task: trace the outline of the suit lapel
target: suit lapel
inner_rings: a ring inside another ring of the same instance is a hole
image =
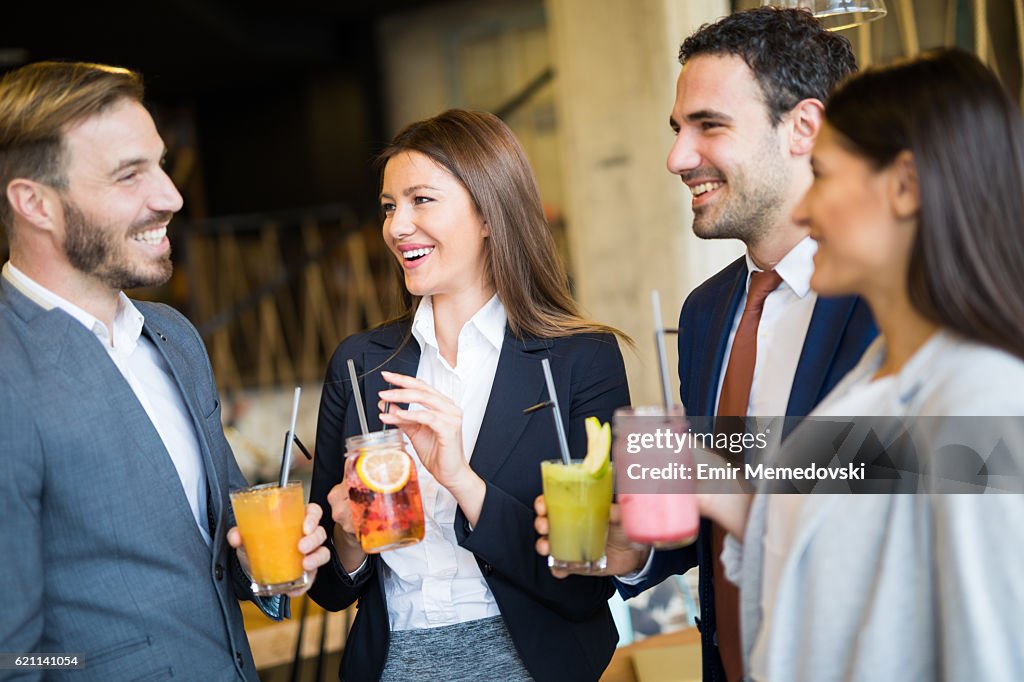
[[[373,431],[382,429],[383,425],[379,418],[378,404],[380,392],[390,387],[384,380],[381,374],[384,370],[415,377],[418,369],[420,354],[419,344],[412,337],[402,346],[408,326],[403,325],[383,328],[376,331],[371,339],[372,345],[363,354],[360,367],[360,358],[353,358],[356,362],[358,374],[361,380],[361,391],[369,429]],[[400,345],[401,349],[396,352]]]
[[[803,417],[807,415],[817,403],[851,315],[857,300],[851,297],[843,298],[819,298],[812,315],[794,379],[787,408],[787,416]]]
[[[475,447],[470,462],[471,467],[485,480],[490,480],[508,458],[531,418],[550,418],[547,410],[527,415],[522,414],[523,409],[544,400],[546,395],[541,359],[550,356],[551,341],[532,339],[520,342],[507,328],[490,394]],[[563,409],[562,419],[567,422],[569,377],[560,375],[558,365],[553,365],[552,369],[560,404]],[[557,452],[553,449],[550,458],[557,458]],[[552,425],[552,443],[554,449],[554,429]]]
[[[470,460],[471,467],[483,478],[489,479],[507,459],[530,419],[540,417],[545,412],[523,415],[522,410],[543,400],[546,396],[540,360],[547,355],[552,342],[532,339],[520,342],[506,329],[492,387],[476,444]],[[388,387],[380,372],[384,370],[415,376],[418,369],[420,350],[417,342],[412,338],[396,353],[403,340],[407,326],[382,328],[370,339],[372,345],[362,354],[362,368],[357,365],[360,375],[368,425],[371,430],[382,429],[377,406],[379,392]],[[558,365],[554,365],[553,370],[560,401],[563,407],[563,419],[567,418],[568,383],[568,377],[560,377]],[[552,459],[558,454],[552,451]]]
[[[737,309],[745,290],[747,271],[745,259],[740,258],[731,277],[724,283],[716,297],[723,301],[728,301],[727,305],[713,305],[710,310],[708,326],[705,332],[705,339],[698,346],[703,349],[703,354],[689,370],[699,376],[698,398],[703,402],[687,410],[696,416],[713,416],[715,412],[718,387],[720,378],[725,369],[723,365],[724,355]],[[690,340],[696,342],[702,340]]]
[[[3,299],[26,325],[40,366],[60,377],[61,383],[54,389],[67,393],[62,399],[77,403],[100,423],[109,427],[118,451],[98,453],[100,466],[110,466],[116,458],[127,458],[125,466],[144,483],[155,504],[168,509],[168,513],[183,513],[182,519],[195,526],[178,474],[158,432],[131,387],[95,336],[67,313],[58,309],[48,310],[31,300],[0,276],[0,291]],[[197,528],[194,539],[205,548]],[[191,382],[179,380],[179,386],[191,386]],[[206,442],[200,437],[205,453]],[[176,365],[168,358],[172,370]]]
[[[37,337],[60,332],[63,342],[55,359],[55,364],[70,387],[69,392],[83,402],[106,406],[104,418],[119,433],[130,439],[135,447],[128,446],[127,452],[108,453],[110,457],[130,456],[149,474],[143,474],[156,499],[186,501],[177,472],[155,427],[131,387],[94,336],[80,324],[63,312],[51,311],[33,321]],[[171,507],[188,509],[187,503]],[[188,518],[191,523],[192,517],[189,512]]]
[[[191,374],[193,366],[182,354],[178,345],[167,342],[167,334],[157,322],[151,321],[152,316],[145,318],[143,333],[153,344],[166,361],[194,426],[202,457],[204,469],[207,479],[208,503],[215,519],[222,519],[223,498],[211,491],[222,490],[222,475],[226,480],[227,472],[219,469],[212,455],[204,424],[204,415],[197,413],[197,407],[200,403],[195,387],[197,383]],[[217,536],[216,529],[210,529],[215,541]]]

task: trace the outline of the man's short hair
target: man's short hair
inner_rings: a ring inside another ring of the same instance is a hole
[[[680,64],[700,55],[733,55],[741,57],[752,71],[761,88],[772,124],[776,124],[803,99],[816,98],[824,103],[833,88],[856,69],[856,62],[849,39],[824,29],[808,10],[800,9],[782,9],[766,7],[734,13],[712,24],[706,24],[682,43],[679,53]]]
[[[8,184],[16,178],[28,178],[64,190],[67,185],[63,136],[68,127],[104,111],[120,100],[129,99],[141,102],[145,93],[141,75],[123,68],[80,62],[37,62],[10,72],[0,79],[0,222],[8,228],[8,236],[13,242],[13,218],[6,192]]]

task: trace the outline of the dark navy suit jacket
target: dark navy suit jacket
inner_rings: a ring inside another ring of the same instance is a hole
[[[609,422],[615,409],[630,402],[622,357],[615,339],[609,335],[582,334],[548,340],[516,339],[507,328],[490,396],[470,465],[488,484],[484,505],[476,526],[471,529],[460,509],[453,523],[460,545],[473,553],[498,606],[523,664],[537,681],[597,680],[610,660],[618,638],[606,601],[615,593],[611,579],[579,576],[556,580],[534,548],[535,539],[533,501],[541,491],[540,461],[559,457],[556,433],[549,410],[523,416],[522,410],[547,398],[541,360],[549,357],[571,451],[582,455],[586,449],[584,419],[592,415]],[[396,323],[349,337],[339,346],[329,365],[320,406],[311,499],[328,509],[327,494],[342,479],[344,439],[360,431],[345,361],[352,357],[357,369],[371,430],[381,429],[377,411],[378,392],[386,388],[380,369],[416,376],[421,349],[413,338],[404,343],[410,324]],[[378,554],[370,556],[368,567],[351,580],[335,558],[320,570],[309,595],[329,611],[344,609],[358,599],[358,611],[342,659],[340,677],[345,680],[378,680],[386,659],[390,631]],[[327,513],[322,523],[331,538],[334,523]],[[480,679],[487,679],[486,661],[481,661]]]
[[[701,285],[689,295],[681,310],[678,335],[680,391],[681,400],[689,415],[701,417],[713,416],[726,347],[734,318],[745,291],[747,275],[746,259],[741,257]],[[790,393],[786,417],[805,417],[857,362],[878,331],[865,301],[854,297],[819,298],[812,314]],[[700,618],[704,679],[715,682],[727,680],[717,649],[709,521],[702,520],[699,538],[695,544],[679,550],[655,552],[649,577],[644,583],[634,586],[616,583],[624,597],[631,597],[673,575],[683,573],[696,565],[700,565]],[[787,431],[796,420],[787,420]]]

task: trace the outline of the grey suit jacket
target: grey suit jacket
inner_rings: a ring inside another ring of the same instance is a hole
[[[101,680],[257,680],[237,598],[252,598],[245,578],[224,534],[234,524],[227,492],[246,485],[222,432],[219,401],[208,358],[197,331],[181,314],[162,304],[135,303],[146,319],[143,332],[166,358],[194,421],[210,491],[208,509],[213,545],[207,547],[197,526],[175,468],[146,412],[94,334],[62,310],[45,310],[0,277],[0,575],[7,599],[0,613],[0,652],[74,652],[84,655],[85,670],[45,673],[46,679]],[[269,600],[260,606],[273,618],[285,604]],[[31,680],[43,673],[24,673]]]

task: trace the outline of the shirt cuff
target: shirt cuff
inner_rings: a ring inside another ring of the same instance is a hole
[[[367,556],[356,570],[352,572],[347,572],[337,559],[336,561],[340,573],[347,574],[350,579],[354,580],[368,567],[369,557]]]
[[[637,585],[646,580],[649,576],[655,553],[655,550],[651,549],[648,554],[647,559],[643,567],[638,570],[629,573],[623,576],[617,576],[617,580],[624,584],[633,586]]]
[[[363,561],[357,569],[351,572],[347,571],[340,561],[340,559],[332,537],[329,537],[325,543],[330,552],[332,566],[338,575],[343,578],[347,578],[352,581],[355,581],[363,571],[367,568],[369,560],[369,555],[365,556]]]
[[[732,535],[727,533],[724,542],[720,558],[725,570],[725,576],[729,581],[738,586],[740,585],[743,561],[743,543]]]

